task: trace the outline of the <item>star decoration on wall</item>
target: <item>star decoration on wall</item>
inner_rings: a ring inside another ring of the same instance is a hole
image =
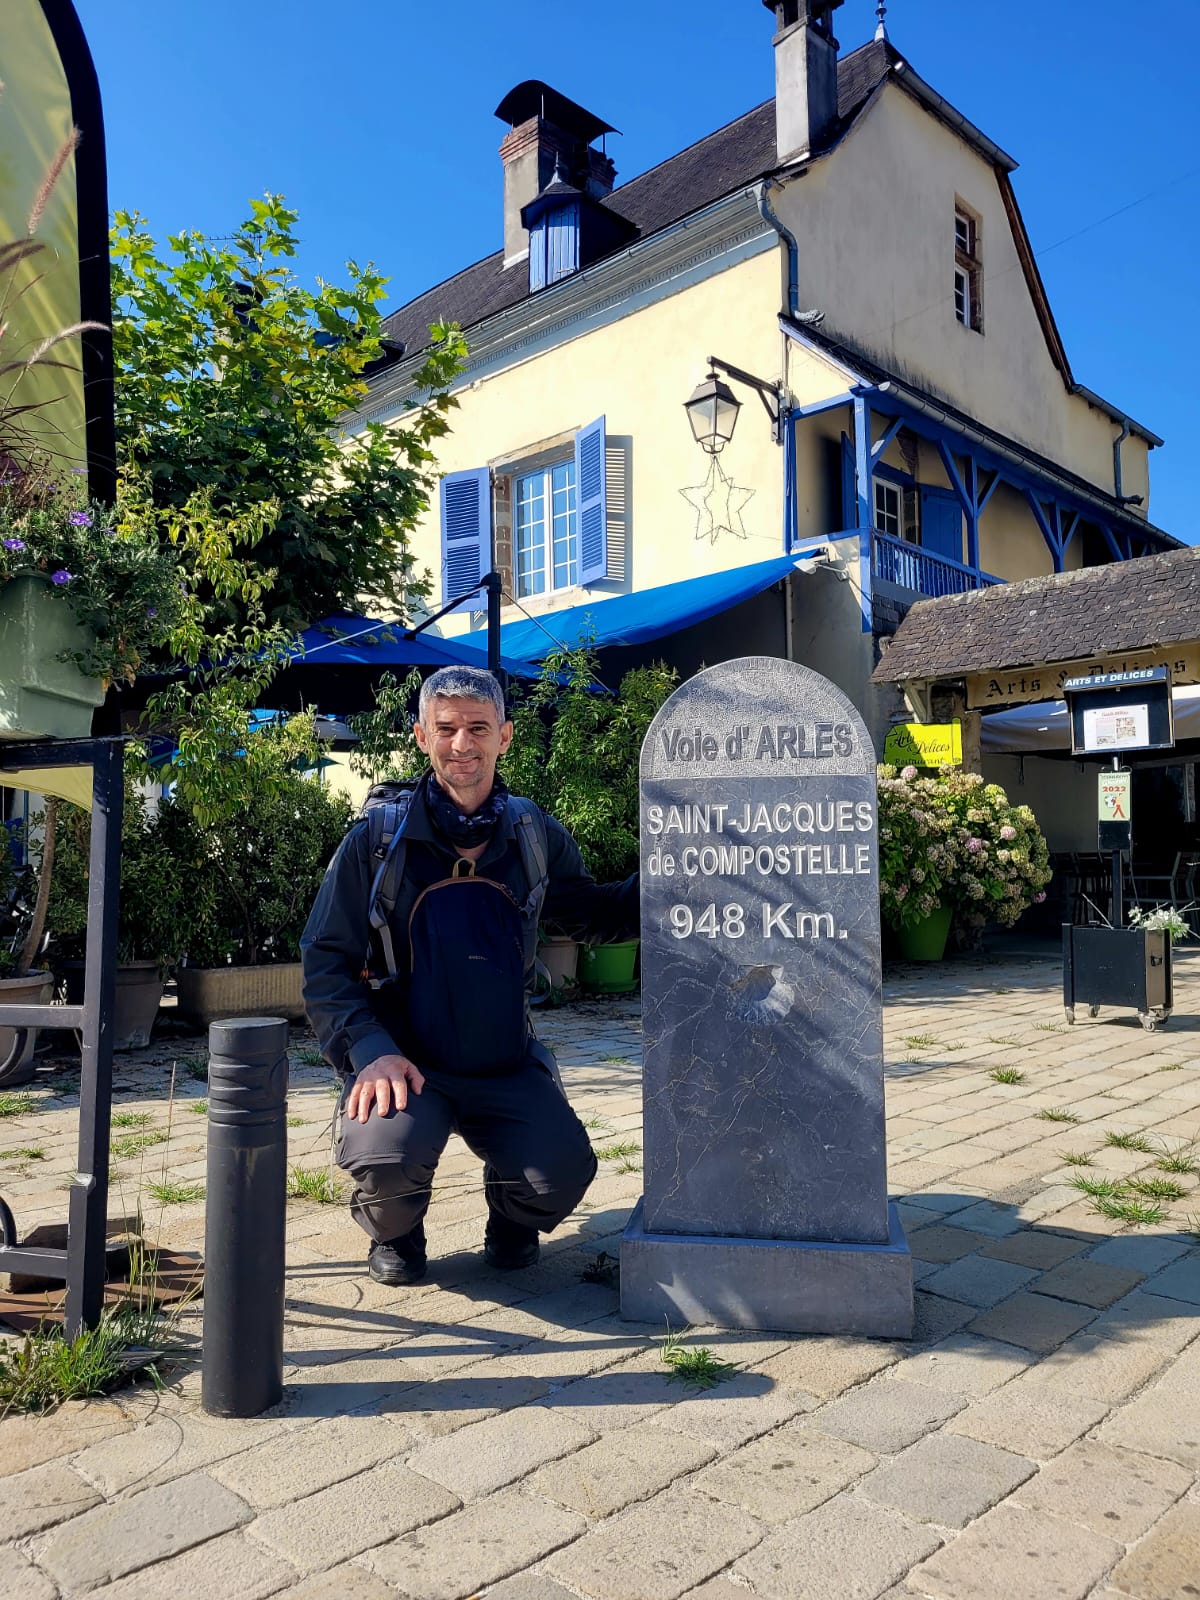
[[[744,540],[749,537],[741,514],[756,490],[737,485],[724,471],[718,456],[712,455],[705,481],[701,484],[681,489],[680,494],[696,512],[694,536],[697,540],[708,538],[713,545],[722,533]]]

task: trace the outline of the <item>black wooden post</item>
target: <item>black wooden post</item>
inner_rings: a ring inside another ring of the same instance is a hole
[[[278,1402],[282,1395],[286,1180],[287,1022],[276,1018],[245,1018],[211,1023],[209,1035],[208,1151],[201,1407],[210,1414],[237,1417],[255,1416]]]
[[[114,739],[97,744],[94,757],[82,1030],[78,1170],[69,1192],[65,1331],[69,1339],[98,1323],[102,1309],[106,1272],[106,1239],[116,957],[121,841],[124,797],[123,743]]]

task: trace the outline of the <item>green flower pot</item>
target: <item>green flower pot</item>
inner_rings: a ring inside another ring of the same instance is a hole
[[[933,913],[915,923],[900,928],[897,932],[898,941],[903,958],[912,961],[938,961],[944,956],[952,915],[952,907],[940,905]]]
[[[0,738],[54,737],[58,738],[89,737],[91,730],[93,709],[104,701],[104,690],[99,680],[86,675],[73,665],[58,659],[62,652],[86,650],[89,640],[66,600],[54,594],[47,579],[34,575],[21,575],[0,586]]]
[[[627,993],[637,990],[637,982],[634,976],[639,940],[621,942],[583,948],[580,953],[579,976],[582,987],[593,992],[610,994]]]

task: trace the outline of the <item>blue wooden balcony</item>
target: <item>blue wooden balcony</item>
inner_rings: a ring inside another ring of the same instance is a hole
[[[871,577],[931,598],[967,592],[1000,583],[1004,580],[923,548],[909,541],[871,529]]]

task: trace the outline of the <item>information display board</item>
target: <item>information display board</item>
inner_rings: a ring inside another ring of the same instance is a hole
[[[1160,667],[1067,680],[1063,686],[1071,716],[1073,754],[1106,757],[1124,751],[1172,748],[1174,739],[1169,670]]]

